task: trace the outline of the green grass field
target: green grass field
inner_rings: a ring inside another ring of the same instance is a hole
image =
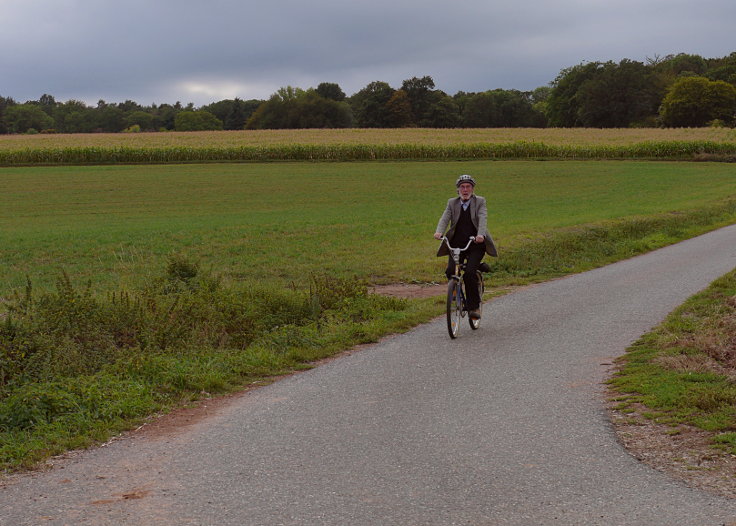
[[[732,165],[724,163],[475,161],[471,162],[420,162],[220,164],[0,168],[0,406],[0,469],[13,470],[29,466],[53,454],[105,439],[153,414],[211,393],[222,393],[296,369],[356,344],[374,341],[386,334],[406,329],[443,312],[436,299],[405,301],[368,294],[366,283],[440,282],[445,261],[434,257],[438,243],[431,237],[458,174],[471,172],[478,181],[477,192],[489,200],[489,226],[501,251],[489,285],[500,286],[537,281],[606,264],[736,221],[736,180]]]
[[[441,263],[433,257],[436,246],[432,234],[447,198],[452,196],[455,175],[468,172],[479,178],[478,193],[489,199],[489,226],[503,254],[546,232],[605,221],[701,208],[736,195],[736,181],[732,165],[719,163],[602,162],[481,162],[431,163],[226,164],[93,167],[1,168],[0,179],[3,206],[0,210],[0,290],[23,286],[28,275],[36,286],[48,287],[64,268],[74,280],[92,280],[96,287],[107,288],[144,283],[153,268],[160,268],[168,255],[179,251],[233,280],[245,280],[264,275],[281,283],[300,282],[311,272],[335,271],[344,276],[357,275],[377,283],[400,281],[428,282],[438,279]]]

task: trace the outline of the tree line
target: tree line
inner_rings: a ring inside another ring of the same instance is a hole
[[[451,96],[436,88],[431,76],[415,77],[403,81],[401,87],[393,88],[387,82],[375,81],[348,97],[337,83],[325,82],[307,90],[288,86],[280,89],[267,100],[226,99],[196,108],[191,103],[185,106],[180,103],[143,106],[131,100],[120,103],[108,103],[101,99],[95,107],[76,100],[57,102],[52,95],[45,94],[37,100],[21,103],[0,95],[0,133],[67,133],[315,128],[389,128],[412,127],[446,128],[523,127],[693,127],[711,125],[736,126],[736,56],[735,52],[725,57],[712,59],[685,53],[647,59],[646,63],[624,59],[619,62],[589,62],[563,69],[551,84],[528,91],[494,89],[482,92],[459,92]]]

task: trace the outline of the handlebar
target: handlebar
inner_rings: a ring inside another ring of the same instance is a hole
[[[451,246],[450,245],[449,239],[445,236],[443,236],[442,239],[445,243],[450,251],[454,253],[459,255],[459,253],[464,251],[468,249],[471,245],[474,242],[475,238],[474,236],[470,236],[468,243],[464,248],[455,248]]]
[[[451,256],[456,265],[460,265],[460,254],[464,251],[468,249],[475,240],[475,236],[470,236],[469,240],[467,244],[464,248],[455,248],[450,246],[449,239],[444,235],[442,239],[447,246],[451,253]]]

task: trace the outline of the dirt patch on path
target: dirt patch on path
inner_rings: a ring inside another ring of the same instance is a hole
[[[447,290],[447,283],[417,284],[410,284],[398,283],[400,284],[379,285],[373,286],[370,290],[371,293],[388,296],[403,298],[424,298],[444,295]]]

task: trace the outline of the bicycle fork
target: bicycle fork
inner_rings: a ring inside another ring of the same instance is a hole
[[[456,298],[456,302],[459,308],[461,317],[464,317],[466,312],[466,306],[464,294],[463,289],[462,279],[459,275],[454,275],[450,278],[456,282],[455,290]]]

